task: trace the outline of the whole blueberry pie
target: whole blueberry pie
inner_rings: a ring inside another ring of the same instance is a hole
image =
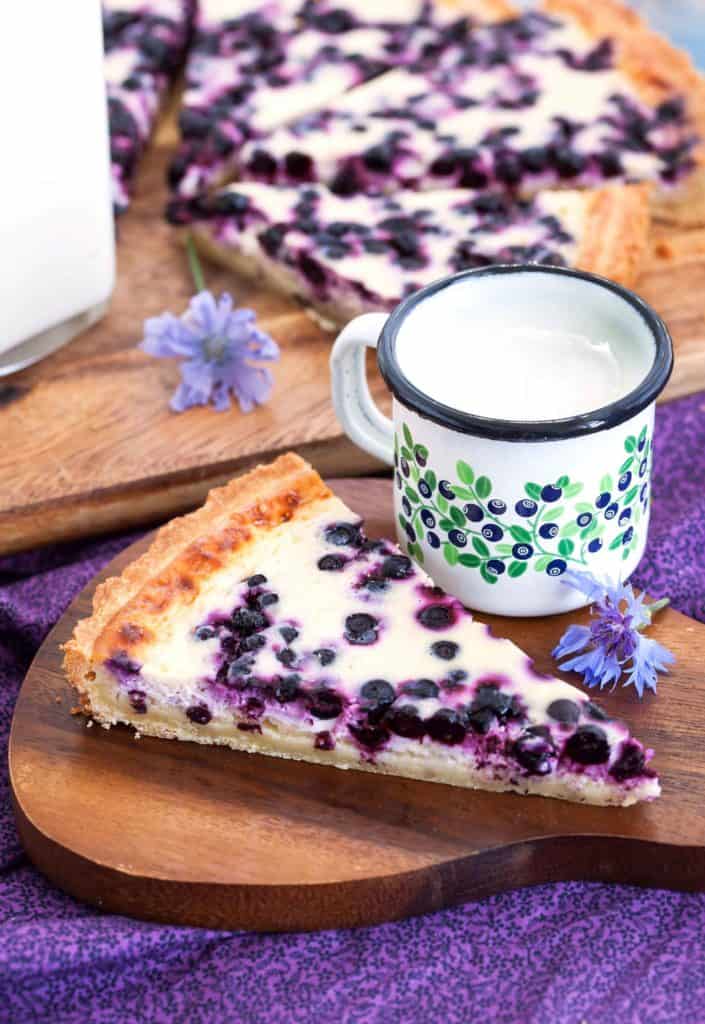
[[[527,655],[509,641],[495,637],[456,600],[435,586],[392,541],[368,539],[359,520],[300,458],[290,453],[212,493],[203,508],[162,528],[146,554],[96,591],[92,617],[79,623],[66,648],[65,668],[80,697],[84,712],[106,727],[125,722],[142,734],[228,746],[235,749],[481,789],[550,796],[587,803],[624,806],[659,796],[659,782],[649,763],[653,754],[581,691],[556,679],[537,675]]]
[[[189,223],[195,241],[210,257],[250,277],[263,276],[272,287],[294,294],[330,321],[341,324],[361,312],[392,309],[401,299],[433,281],[463,269],[499,263],[534,263],[577,266],[632,285],[647,247],[649,212],[648,195],[644,186],[606,186],[601,189],[544,191],[526,201],[498,192],[471,192],[457,188],[427,192],[399,191],[392,196],[338,196],[322,185],[277,187],[244,181],[197,200],[177,199],[169,205],[172,220]]]

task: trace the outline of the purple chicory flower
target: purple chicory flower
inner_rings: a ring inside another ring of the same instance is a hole
[[[212,403],[218,412],[230,408],[230,394],[235,396],[243,412],[250,412],[256,405],[265,403],[271,394],[272,378],[269,369],[252,363],[279,360],[279,348],[272,338],[257,328],[255,312],[249,309],[233,309],[233,298],[225,292],[217,300],[211,292],[203,289],[190,300],[188,311],[180,317],[168,312],[146,320],[144,326],[145,337],[138,347],[157,358],[181,358],[181,382],[170,402],[172,411],[181,412],[193,406]]]
[[[656,692],[657,673],[667,671],[667,666],[674,662],[674,656],[658,642],[644,636],[642,631],[651,623],[652,616],[668,604],[668,598],[646,605],[642,595],[635,595],[630,584],[601,582],[592,575],[571,570],[564,574],[562,581],[583,593],[593,604],[591,611],[594,619],[589,626],[570,625],[552,653],[556,659],[568,658],[558,665],[563,671],[574,671],[582,674],[585,685],[602,689],[611,684],[613,689],[626,672],[625,686],[633,685],[641,699],[646,688]]]

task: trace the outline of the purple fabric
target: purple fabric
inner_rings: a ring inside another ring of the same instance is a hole
[[[434,1021],[464,1024],[476,1019],[489,1024],[574,1024],[618,1021],[622,1024],[698,1024],[705,1021],[705,897],[606,885],[566,884],[524,889],[428,917],[373,928],[305,935],[258,935],[158,926],[107,915],[80,905],[48,885],[25,859],[13,827],[4,756],[0,791],[0,1022],[122,1022],[141,1021],[236,1022],[244,1024],[308,1024],[331,1021],[379,1024]],[[648,553],[636,580],[656,597],[668,593],[678,608],[705,621],[705,397],[701,394],[658,409],[653,519]],[[0,742],[6,745],[14,701],[24,672],[39,643],[79,589],[133,537],[121,537],[0,559]]]

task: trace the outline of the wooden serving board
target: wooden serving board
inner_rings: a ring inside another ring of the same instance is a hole
[[[31,859],[52,881],[76,897],[110,911],[158,921],[232,929],[287,930],[366,925],[426,912],[519,886],[557,880],[588,879],[692,890],[705,890],[705,680],[701,655],[705,627],[671,610],[660,614],[650,633],[675,651],[674,671],[660,683],[658,696],[639,702],[632,692],[621,690],[603,697],[611,713],[626,719],[640,739],[656,748],[664,795],[655,802],[624,809],[590,807],[541,798],[479,792],[145,737],[137,741],[126,726],[104,730],[68,713],[75,700],[62,673],[58,645],[67,639],[77,619],[88,614],[94,586],[108,574],[118,572],[145,547],[145,541],[127,550],[78,597],[44,643],[25,680],[17,703],[10,740],[10,777],[19,832]],[[572,616],[537,619],[487,618],[496,632],[512,637],[535,658],[539,671],[554,671],[549,653]],[[371,535],[391,534],[391,484],[378,480],[348,480],[335,482],[336,492],[366,519]]]
[[[174,111],[168,113],[140,171],[135,198],[129,212],[118,221],[117,283],[110,311],[103,321],[39,364],[0,382],[0,554],[58,540],[159,520],[200,503],[209,489],[251,464],[294,447],[323,473],[354,474],[371,471],[375,463],[343,437],[330,403],[328,358],[333,335],[324,332],[293,302],[238,280],[229,273],[207,266],[207,282],[213,291],[230,290],[238,303],[254,307],[262,325],[282,346],[282,362],[275,368],[276,386],[272,402],[250,414],[195,409],[177,416],[167,409],[179,376],[174,361],[156,360],[138,351],[144,318],[166,311],[183,312],[193,289],[177,233],[162,218],[166,200],[165,169],[176,140]],[[676,343],[676,369],[665,398],[705,389],[705,229],[676,235],[657,229],[653,239],[653,253],[638,289],[668,322]],[[384,395],[383,384],[373,369],[373,390],[378,399]]]

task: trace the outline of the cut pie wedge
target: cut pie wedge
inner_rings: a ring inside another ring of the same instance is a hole
[[[508,640],[496,638],[457,601],[439,589],[391,541],[366,539],[361,522],[301,459],[290,453],[212,493],[203,508],[162,528],[147,553],[96,591],[92,617],[79,623],[66,649],[65,668],[87,715],[106,726],[126,722],[142,734],[228,746],[235,749],[481,789],[558,797],[586,803],[624,806],[660,795],[657,776],[648,765],[653,753],[577,689],[557,679],[538,676],[526,654]]]
[[[172,202],[170,209],[172,220],[190,222],[195,241],[208,256],[250,277],[263,277],[270,286],[298,296],[331,323],[343,323],[361,312],[391,310],[401,299],[433,281],[466,268],[492,264],[529,262],[575,266],[633,285],[647,247],[649,216],[648,186],[613,186],[597,190],[544,192],[525,202],[499,194],[446,190],[424,193],[398,191],[393,197],[337,196],[322,186],[278,187],[239,182],[210,197]]]

